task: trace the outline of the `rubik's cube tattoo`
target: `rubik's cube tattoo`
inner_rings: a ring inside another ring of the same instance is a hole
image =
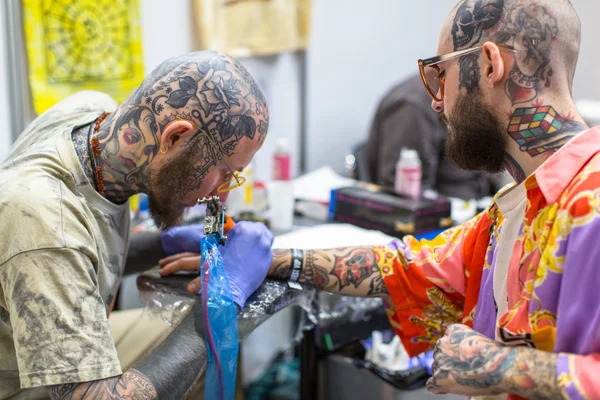
[[[567,124],[568,120],[557,113],[555,109],[551,106],[539,106],[541,107],[520,108],[515,110],[510,121],[508,129],[509,135],[520,145],[522,150],[526,150],[532,157],[534,157],[546,152],[548,150],[543,146],[537,147],[533,145],[541,139],[547,138],[550,135],[560,132]]]

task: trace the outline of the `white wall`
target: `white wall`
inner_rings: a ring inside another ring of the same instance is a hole
[[[2,162],[5,158],[12,142],[12,133],[10,129],[9,117],[10,113],[9,108],[10,100],[8,96],[8,75],[6,55],[7,51],[4,27],[0,26],[0,162]],[[0,20],[2,24],[4,20],[5,5],[0,5]]]
[[[315,0],[311,48],[308,54],[308,170],[330,163],[338,172],[343,172],[344,157],[357,143],[366,139],[371,120],[379,99],[391,85],[418,72],[417,59],[436,55],[439,28],[446,17],[453,1],[431,1],[411,2],[392,0],[373,0],[367,3],[361,0]]]
[[[581,51],[579,59],[577,72],[574,83],[573,94],[576,100],[587,99],[600,101],[600,77],[598,74],[600,63],[600,44],[598,41],[600,38],[600,25],[597,20],[600,15],[600,2],[596,0],[571,0],[580,17],[582,26],[582,36]]]

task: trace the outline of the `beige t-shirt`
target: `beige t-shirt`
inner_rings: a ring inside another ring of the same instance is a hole
[[[108,378],[122,373],[107,319],[107,312],[116,294],[123,272],[129,241],[129,204],[115,205],[98,194],[89,183],[79,162],[70,138],[73,128],[93,122],[103,111],[114,111],[117,105],[109,96],[95,92],[81,92],[66,99],[39,117],[25,130],[0,168],[0,399],[11,398],[25,399],[36,398],[43,390],[36,391],[20,389]]]

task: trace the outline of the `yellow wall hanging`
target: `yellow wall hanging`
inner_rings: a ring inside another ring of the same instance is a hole
[[[140,84],[144,77],[139,6],[138,0],[24,0],[23,10],[30,83],[35,111],[40,114],[67,96],[81,90],[96,90],[110,94],[116,101],[121,102]]]

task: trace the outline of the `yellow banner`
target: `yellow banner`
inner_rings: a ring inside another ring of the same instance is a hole
[[[29,78],[35,111],[40,114],[67,96],[81,90],[96,90],[110,94],[116,100],[121,102],[140,84],[144,77],[139,6],[138,0],[23,0],[24,8],[24,21],[29,68]]]
[[[285,51],[301,50],[307,48],[310,31],[310,20],[312,0],[194,0],[194,12],[198,34],[198,38],[202,48],[221,51],[235,57],[244,57],[254,55],[267,55]]]

